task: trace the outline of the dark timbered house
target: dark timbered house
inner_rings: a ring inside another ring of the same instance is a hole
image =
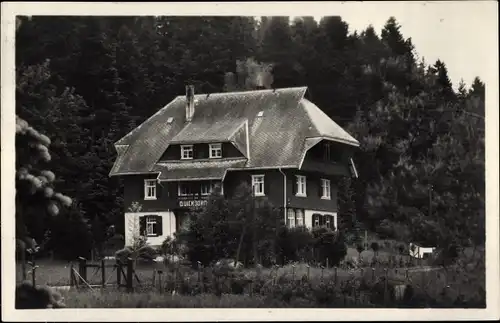
[[[283,210],[283,216],[288,226],[307,226],[327,225],[337,228],[337,183],[341,176],[358,176],[351,156],[359,143],[304,96],[308,88],[304,87],[226,93],[194,94],[193,86],[187,86],[185,95],[177,97],[131,132],[115,143],[118,155],[109,176],[120,176],[124,179],[125,223],[126,244],[130,244],[134,235],[145,232],[151,245],[159,245],[168,236],[172,236],[186,220],[186,214],[190,209],[204,207],[212,190],[220,188],[221,193],[232,192],[242,181],[252,185],[256,199],[266,196],[270,202]],[[143,208],[138,212],[128,212],[132,202],[139,202]]]

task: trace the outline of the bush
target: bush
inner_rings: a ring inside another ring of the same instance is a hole
[[[115,258],[122,263],[126,263],[128,258],[135,260],[144,261],[153,261],[156,257],[158,255],[158,251],[150,245],[146,245],[134,251],[133,247],[126,247],[115,252]]]
[[[306,228],[302,227],[292,228],[282,227],[279,233],[278,242],[278,252],[281,258],[282,265],[283,264],[288,261],[298,261],[302,259],[309,259],[311,256],[311,252],[314,242],[314,238],[310,231]]]
[[[339,264],[345,257],[347,253],[347,247],[343,235],[340,231],[336,230],[334,231],[329,228],[325,227],[317,227],[312,230],[312,235],[314,238],[314,248],[318,255],[318,260],[324,265],[326,265],[327,258],[328,260],[329,266],[335,266]]]

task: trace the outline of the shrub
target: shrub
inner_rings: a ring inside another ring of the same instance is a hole
[[[314,242],[314,238],[310,230],[304,227],[290,228],[282,227],[279,233],[278,242],[278,252],[280,256],[283,264],[287,261],[298,261],[304,258],[310,258],[311,252]]]
[[[325,265],[327,258],[329,265],[334,266],[338,265],[345,257],[347,253],[347,247],[343,236],[341,232],[336,230],[334,231],[329,228],[325,227],[317,227],[313,229],[312,234],[314,238],[314,250],[318,253],[319,257],[318,261]]]

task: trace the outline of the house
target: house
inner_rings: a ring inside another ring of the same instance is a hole
[[[409,252],[411,257],[418,258],[418,259],[425,258],[433,254],[436,248],[434,247],[425,247],[418,245],[414,243],[410,243],[409,248]]]
[[[153,245],[159,245],[167,236],[171,236],[185,223],[189,210],[206,206],[208,194],[219,187],[222,194],[227,194],[244,181],[253,186],[255,200],[265,195],[268,200],[283,211],[283,216],[290,227],[302,225],[309,227],[327,225],[337,229],[337,183],[341,176],[357,176],[352,156],[359,143],[310,101],[304,97],[308,88],[304,87],[226,93],[195,94],[193,86],[186,86],[186,95],[178,96],[135,129],[115,143],[117,157],[109,175],[124,178],[126,244],[130,244],[133,236],[140,232],[147,231],[148,241]],[[128,212],[130,206],[133,201],[140,202],[143,209],[139,212]]]

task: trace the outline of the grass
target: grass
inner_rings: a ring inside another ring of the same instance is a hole
[[[172,280],[172,274],[161,264],[138,264],[135,271],[142,283],[139,287],[134,279],[135,293],[127,293],[122,289],[116,289],[116,272],[111,268],[106,268],[106,277],[110,286],[103,290],[95,287],[93,291],[83,289],[62,291],[67,306],[71,308],[114,308],[134,308],[138,307],[159,308],[190,308],[201,307],[224,308],[245,307],[249,308],[270,307],[319,307],[313,300],[297,297],[285,301],[273,294],[249,295],[248,289],[242,294],[223,294],[219,296],[198,291],[196,295],[172,295],[168,292],[159,293],[158,280],[153,287],[153,273],[155,268],[164,270],[162,281],[164,283]],[[450,270],[447,275],[441,270],[425,272],[414,270],[419,268],[386,268],[382,267],[357,269],[327,268],[309,267],[303,264],[289,265],[275,269],[263,268],[260,273],[262,280],[268,283],[274,280],[280,287],[285,281],[299,280],[305,276],[311,285],[318,286],[323,279],[326,283],[337,281],[340,287],[351,280],[364,281],[369,285],[387,275],[391,284],[410,284],[419,294],[431,299],[441,300],[445,297],[454,300],[460,295],[470,296],[479,293],[484,286],[484,271],[480,268],[470,268],[467,275],[462,271]],[[69,284],[70,263],[58,261],[37,260],[36,285],[64,286]],[[189,288],[195,287],[198,280],[198,271],[182,267],[182,275],[190,277]],[[90,284],[100,285],[101,281],[101,273],[89,267],[87,275]],[[244,269],[240,272],[251,281],[258,281],[256,269]],[[370,249],[362,253],[361,257],[368,263],[374,255]],[[354,248],[349,248],[347,258],[359,256]],[[379,251],[377,258],[388,257],[392,254],[387,251]],[[17,283],[21,282],[21,267],[17,264]],[[337,300],[332,306],[353,307]],[[105,264],[112,267],[115,261],[109,260]],[[207,268],[206,273],[209,278],[211,270]],[[361,307],[355,301],[354,306]],[[443,296],[444,289],[448,295]],[[78,265],[74,262],[75,270]],[[31,280],[30,274],[27,280]]]
[[[156,292],[132,293],[128,294],[122,291],[112,290],[107,290],[100,292],[70,290],[62,293],[67,307],[72,308],[177,308],[256,308],[279,307],[285,307],[286,304],[276,301],[269,303],[270,301],[267,297],[243,295],[226,294],[219,297],[212,294],[202,294],[194,296],[186,295],[173,295],[169,293],[159,294]]]

